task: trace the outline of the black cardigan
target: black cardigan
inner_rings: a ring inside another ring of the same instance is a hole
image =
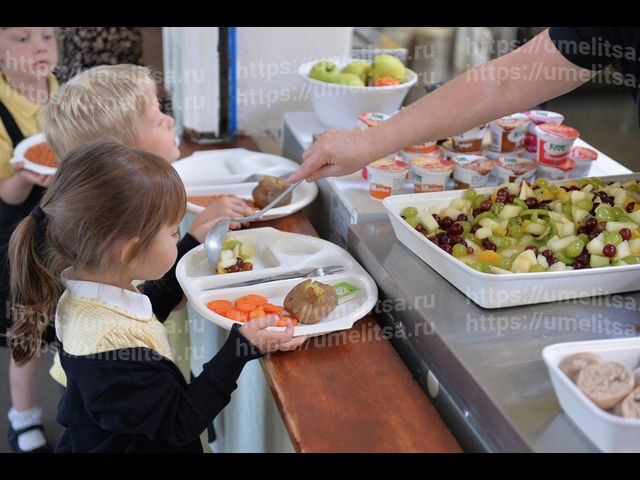
[[[227,404],[245,363],[262,355],[238,331],[239,325],[235,323],[227,340],[215,357],[204,365],[203,372],[187,385],[182,374],[174,363],[148,348],[129,348],[85,356],[73,356],[60,349],[61,362],[68,379],[67,390],[60,403],[57,420],[66,430],[57,448],[56,452],[203,452],[199,436]]]

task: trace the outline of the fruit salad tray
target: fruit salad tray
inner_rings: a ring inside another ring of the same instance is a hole
[[[398,240],[478,305],[485,308],[499,308],[635,291],[640,289],[640,174],[629,174],[591,179],[581,179],[547,183],[543,178],[533,183],[504,184],[497,187],[393,196],[383,201]]]
[[[269,227],[233,232],[224,245],[217,271],[211,268],[206,259],[202,245],[192,250],[181,259],[176,268],[177,278],[193,308],[205,318],[226,329],[230,329],[236,321],[217,311],[216,305],[226,302],[237,303],[248,297],[265,299],[270,307],[277,308],[286,304],[285,299],[288,293],[306,279],[301,277],[265,282],[260,281],[275,276],[318,267],[337,266],[344,267],[340,273],[310,278],[334,288],[340,300],[337,306],[327,316],[312,324],[297,323],[294,328],[294,336],[308,335],[313,336],[349,328],[357,321],[369,313],[376,303],[378,294],[375,282],[350,254],[336,245],[321,239],[304,235],[285,232]],[[255,280],[259,282],[248,286],[233,286],[233,284]],[[236,257],[242,259],[241,266],[231,265]],[[275,326],[270,328],[277,330],[284,327]]]

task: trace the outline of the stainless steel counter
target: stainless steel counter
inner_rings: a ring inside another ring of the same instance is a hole
[[[598,451],[562,411],[555,395],[541,352],[546,345],[560,342],[630,336],[640,334],[640,292],[494,310],[486,310],[476,305],[397,240],[389,222],[350,225],[348,248],[379,285],[381,301],[373,312],[405,362],[462,445],[468,451],[533,452],[589,452]]]

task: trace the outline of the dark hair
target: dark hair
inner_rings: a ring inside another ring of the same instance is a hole
[[[148,246],[161,227],[179,223],[186,209],[186,194],[181,179],[169,162],[149,152],[114,143],[94,142],[72,150],[61,162],[54,180],[39,205],[46,217],[38,222],[31,216],[26,217],[17,227],[11,238],[9,248],[13,324],[9,337],[13,357],[18,365],[24,364],[36,354],[40,347],[42,334],[53,317],[58,300],[63,290],[59,275],[66,268],[71,266],[90,271],[99,271],[114,267],[112,252],[116,242],[136,237],[140,239],[126,261],[133,259]]]

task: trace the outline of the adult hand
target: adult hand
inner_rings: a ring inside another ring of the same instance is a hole
[[[291,320],[286,320],[286,327],[284,331],[272,331],[265,329],[270,326],[274,326],[280,321],[278,316],[268,315],[264,317],[249,321],[242,325],[239,330],[243,336],[263,353],[278,351],[285,351],[292,350],[300,346],[307,340],[308,336],[302,336],[293,338],[293,333],[294,329]]]
[[[372,143],[366,131],[338,129],[330,129],[319,137],[303,154],[304,163],[291,177],[291,181],[295,182],[301,178],[305,178],[309,182],[325,177],[338,176],[352,173],[375,160],[375,147]]]

